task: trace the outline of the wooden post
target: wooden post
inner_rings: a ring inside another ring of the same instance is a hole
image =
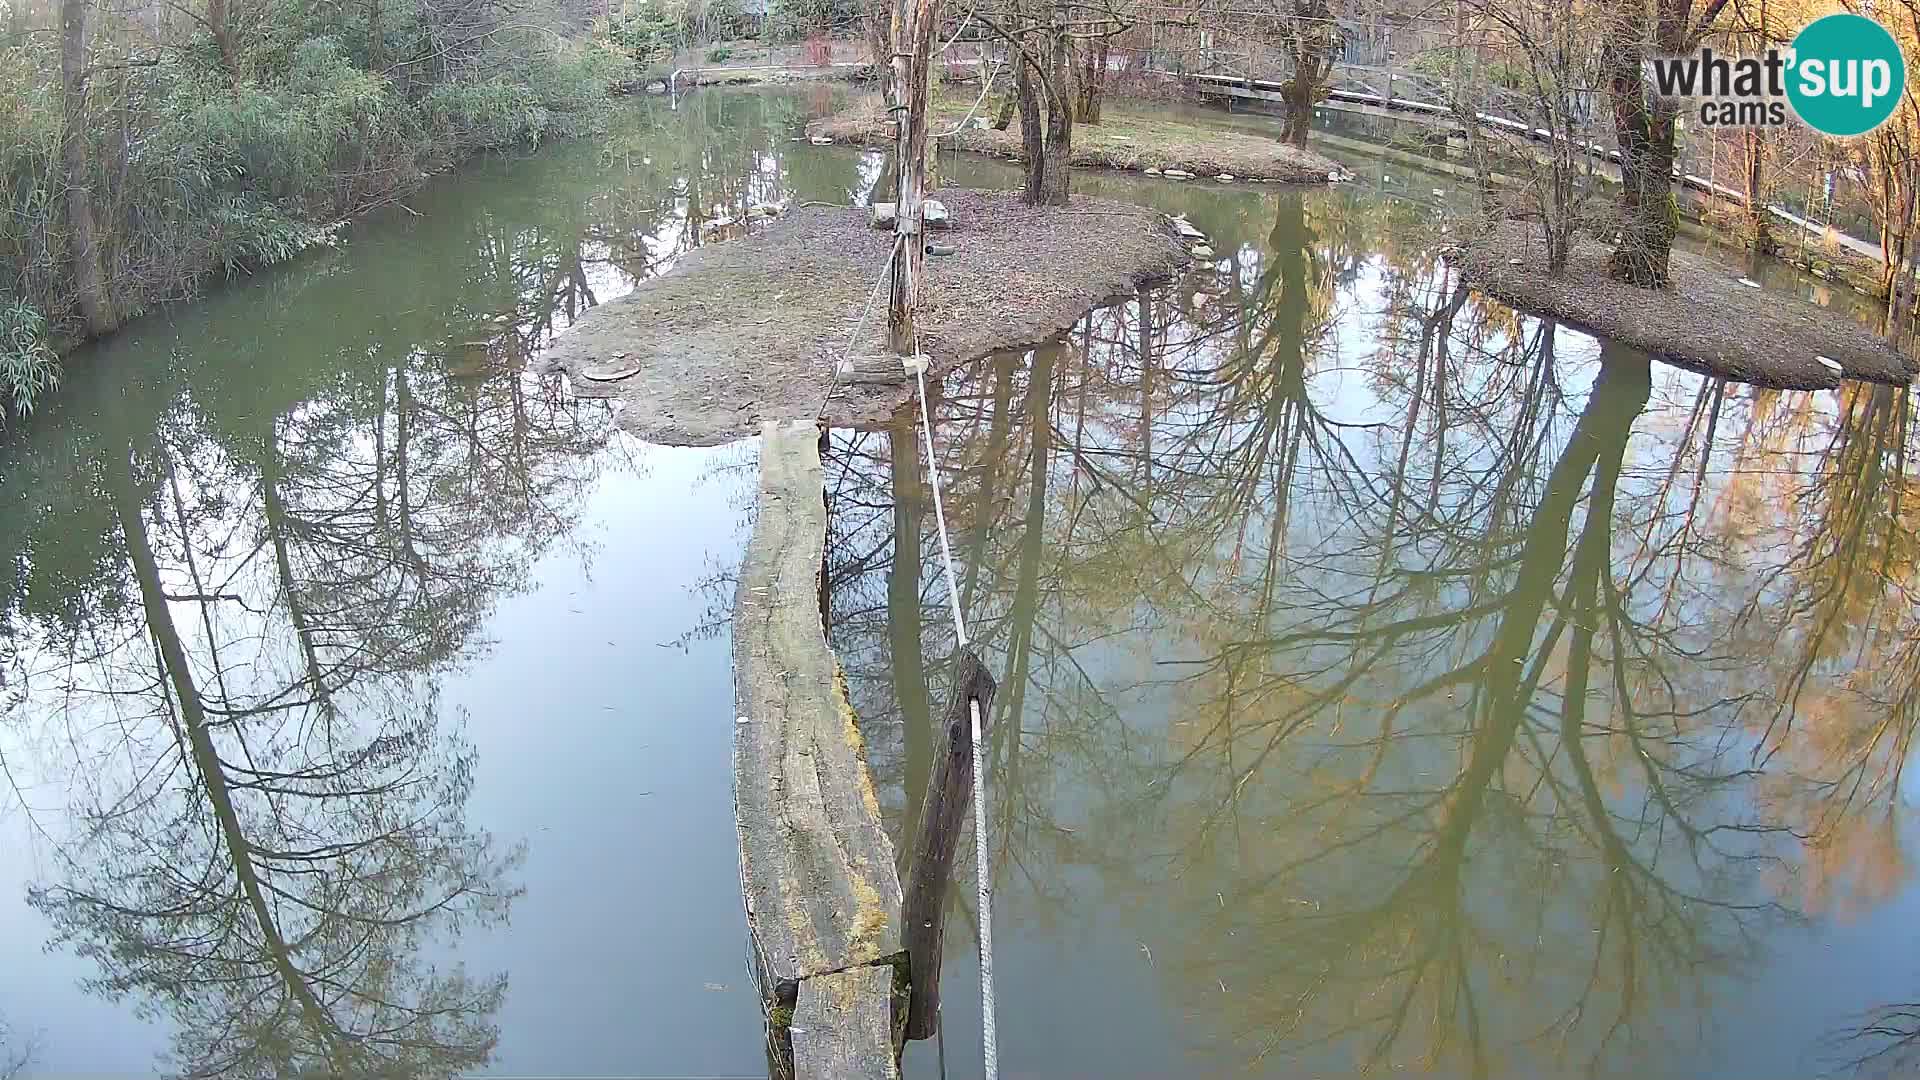
[[[915,351],[911,304],[922,275],[924,256],[923,196],[926,182],[925,152],[928,123],[931,40],[939,15],[938,0],[896,0],[896,12],[906,10],[894,40],[890,71],[893,90],[891,107],[897,126],[895,159],[897,178],[894,257],[891,272],[889,319],[889,344],[894,353],[910,355]]]
[[[952,690],[936,741],[903,901],[903,940],[908,956],[911,990],[904,1038],[914,1040],[932,1038],[938,1028],[939,990],[947,890],[952,878],[953,861],[971,799],[973,781],[970,700],[978,702],[984,725],[998,686],[973,649],[963,646],[954,654]]]
[[[829,545],[823,541],[819,579],[817,585],[817,598],[823,634],[830,639],[831,633],[831,620],[830,597],[831,586],[828,556]],[[831,447],[831,428],[823,422],[819,426],[817,448],[824,472]],[[822,484],[822,499],[827,530],[831,529],[832,505],[832,485]]]

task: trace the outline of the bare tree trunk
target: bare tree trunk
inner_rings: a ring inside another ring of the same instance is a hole
[[[1884,330],[1890,341],[1896,342],[1904,314],[1912,303],[1911,239],[1920,205],[1916,192],[1914,164],[1903,157],[1898,163],[1888,162],[1883,190],[1887,193],[1881,233],[1883,265],[1882,270],[1882,286],[1887,304]]]
[[[1884,296],[1890,289],[1896,264],[1893,248],[1894,226],[1894,168],[1895,152],[1883,143],[1884,130],[1873,137],[1877,145],[1870,159],[1876,162],[1880,193],[1877,208],[1879,212],[1879,241],[1883,262],[1881,270],[1881,290]]]
[[[923,192],[935,192],[941,187],[940,164],[940,138],[930,133],[929,137],[925,139]]]
[[[1754,128],[1742,133],[1743,176],[1747,208],[1747,215],[1755,249],[1763,253],[1773,252],[1775,245],[1772,230],[1771,216],[1768,211],[1764,180],[1767,143],[1764,129]]]
[[[1904,159],[1896,165],[1887,212],[1889,244],[1883,247],[1889,299],[1894,299],[1894,288],[1900,280],[1906,267],[1910,245],[1909,241],[1915,216],[1916,194],[1913,179],[1914,170],[1911,162]]]
[[[1312,110],[1321,85],[1330,74],[1338,35],[1331,27],[1331,8],[1327,0],[1295,0],[1296,23],[1291,34],[1294,71],[1283,87],[1285,115],[1282,139],[1290,145],[1305,148],[1311,130]]]
[[[1073,105],[1077,122],[1085,122],[1090,105],[1089,94],[1092,89],[1095,63],[1093,42],[1087,39],[1070,47],[1078,75]]]
[[[1896,266],[1896,280],[1906,286],[1894,299],[1890,307],[1891,316],[1896,327],[1900,324],[1912,302],[1913,269],[1912,262],[1912,238],[1916,222],[1917,201],[1916,196],[1916,165],[1909,157],[1901,163],[1904,177],[1901,221],[1903,225],[1899,242],[1899,256]]]
[[[1282,141],[1296,147],[1305,147],[1311,129],[1312,107],[1314,86],[1296,70],[1295,76],[1287,81],[1283,89],[1285,111],[1282,136]]]
[[[870,55],[870,62],[876,70],[876,75],[890,68],[894,41],[897,35],[898,10],[890,0],[881,0],[866,10],[862,20],[862,28]],[[890,108],[898,103],[893,99],[895,88],[889,79],[881,78],[883,96],[886,106]]]
[[[1670,251],[1678,228],[1671,190],[1671,172],[1675,153],[1671,106],[1654,105],[1650,110],[1640,94],[1637,62],[1629,99],[1615,101],[1616,134],[1622,158],[1619,237],[1608,265],[1615,279],[1643,287],[1666,287],[1670,282]]]
[[[1037,205],[1065,206],[1069,198],[1072,131],[1074,120],[1073,69],[1063,11],[1057,9],[1051,37],[1051,63],[1045,79],[1047,116],[1043,154],[1045,162]]]
[[[1666,287],[1670,282],[1670,253],[1677,231],[1677,213],[1671,191],[1672,171],[1675,158],[1675,101],[1649,97],[1644,79],[1648,22],[1645,0],[1626,0],[1615,8],[1602,53],[1602,65],[1613,107],[1615,132],[1622,170],[1619,237],[1609,263],[1610,274],[1618,280],[1641,287]]]
[[[62,35],[61,54],[63,120],[62,161],[65,182],[69,256],[78,306],[89,336],[107,333],[117,326],[104,275],[99,248],[98,229],[94,214],[87,147],[86,68],[86,0],[61,0]]]
[[[1047,168],[1037,73],[1028,59],[1021,55],[1014,58],[1017,67],[1016,92],[1020,116],[1022,144],[1025,167],[1023,201],[1036,205],[1042,203]]]
[[[1037,205],[1066,206],[1069,197],[1072,112],[1070,104],[1063,101],[1049,109],[1046,125],[1046,137],[1043,152],[1045,163],[1039,197],[1034,201]]]
[[[1011,90],[1003,89],[999,99],[993,125],[994,129],[1004,131],[1008,129],[1019,105],[1019,91],[1017,86]],[[1014,61],[1017,72],[1024,70],[1024,65],[1017,57]],[[1020,80],[1018,74],[1016,74],[1016,85]]]
[[[1084,44],[1084,62],[1078,87],[1079,93],[1077,112],[1077,122],[1098,125],[1101,121],[1102,101],[1107,74],[1110,52],[1110,38],[1104,35],[1088,41]]]
[[[1772,232],[1772,220],[1767,208],[1764,179],[1769,134],[1762,128],[1753,128],[1744,132],[1742,137],[1743,173],[1748,218],[1755,250],[1764,254],[1772,252],[1777,245]],[[1766,0],[1759,0],[1758,30],[1752,37],[1752,49],[1756,55],[1766,48],[1768,29],[1768,6]]]
[[[216,46],[222,65],[230,81],[237,81],[239,74],[229,23],[227,0],[207,0],[207,25]]]
[[[369,69],[377,74],[382,71],[384,48],[382,29],[382,12],[380,0],[368,0],[367,8]]]

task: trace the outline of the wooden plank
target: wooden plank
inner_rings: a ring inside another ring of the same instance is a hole
[[[912,382],[910,374],[903,366],[901,356],[890,353],[864,354],[847,357],[841,362],[836,371],[837,381],[847,384],[899,384]]]
[[[983,725],[990,713],[997,684],[973,650],[964,646],[956,652],[951,667],[954,679],[942,725],[936,730],[931,768],[905,891],[904,916],[910,995],[904,1038],[912,1040],[930,1039],[937,1032],[945,918],[954,857],[972,795],[973,769],[970,701],[978,701]]]
[[[827,526],[817,428],[808,421],[778,421],[763,426],[758,517],[743,561],[732,624],[737,714],[734,751],[736,819],[747,917],[766,994],[775,1005],[792,1007],[799,983],[807,977],[895,959],[900,953],[901,894],[891,845],[883,829],[859,734],[822,627],[817,590]]]
[[[791,1028],[795,1080],[900,1080],[892,1033],[892,967],[866,967],[810,978],[801,983]]]

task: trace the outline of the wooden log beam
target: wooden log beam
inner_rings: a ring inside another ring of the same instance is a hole
[[[914,1040],[931,1038],[937,1032],[946,904],[956,850],[971,798],[973,779],[970,701],[977,701],[983,721],[989,716],[997,684],[973,650],[963,646],[955,653],[952,664],[953,682],[943,719],[936,733],[931,768],[905,891],[904,917],[910,993],[904,1038]]]
[[[811,978],[801,985],[791,1027],[794,1077],[798,1080],[899,1080],[901,1075],[895,1050],[890,1003],[893,984],[893,968],[884,966],[863,968]]]
[[[901,896],[891,845],[882,827],[861,740],[822,626],[817,590],[825,539],[826,517],[817,429],[811,421],[778,421],[762,427],[758,516],[741,571],[732,628],[737,713],[734,750],[736,819],[747,920],[770,1009],[793,1009],[803,980],[870,965],[889,965],[901,958]]]

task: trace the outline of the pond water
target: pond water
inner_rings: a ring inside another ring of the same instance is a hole
[[[1362,183],[1311,194],[1085,176],[1079,189],[1185,212],[1213,238],[1217,262],[1092,314],[1061,340],[968,367],[940,387],[933,418],[965,609],[1001,686],[990,741],[1001,1063],[1008,1076],[1347,1075],[1372,1067],[1445,1077],[1817,1075],[1887,1048],[1920,984],[1905,767],[1920,714],[1907,392],[1871,387],[1789,394],[1716,383],[1468,295],[1433,254],[1446,181],[1356,161]],[[149,319],[75,360],[64,392],[0,446],[0,830],[0,1064],[25,1052],[28,1074],[763,1076],[759,1001],[748,972],[731,813],[729,623],[733,577],[752,516],[755,446],[674,450],[627,439],[608,403],[576,398],[532,356],[583,311],[666,269],[742,200],[864,201],[882,177],[879,156],[791,141],[830,97],[815,91],[634,101],[607,141],[475,164],[353,230],[350,243]],[[890,831],[910,828],[952,643],[922,455],[907,418],[830,437],[827,607]],[[971,891],[956,889],[943,1044],[909,1047],[909,1075],[979,1074]],[[951,160],[949,180],[1007,185],[1003,164]]]

